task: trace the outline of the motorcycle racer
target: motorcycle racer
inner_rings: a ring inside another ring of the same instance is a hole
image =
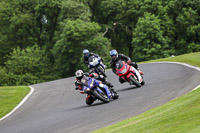
[[[137,68],[138,72],[140,72],[141,75],[145,74],[144,73],[140,71],[137,64],[135,63],[137,62],[131,62],[131,59],[127,56],[126,56],[123,54],[117,54],[119,53],[115,50],[111,50],[110,53],[111,58],[111,62],[110,62],[113,73],[116,73],[116,64],[119,60],[126,61],[128,65],[129,64],[131,66],[133,66],[136,70]],[[119,81],[120,83],[124,83],[125,81],[120,77],[119,76]]]
[[[102,83],[101,81],[95,79],[97,78],[97,77],[98,75],[94,73],[93,74],[83,73],[83,71],[81,70],[77,70],[75,74],[76,78],[75,85],[75,90],[80,90],[80,93],[83,94],[84,94],[87,87],[86,86],[84,83],[85,81],[83,80],[87,80],[87,81],[91,79],[92,77],[96,77],[96,78],[92,78],[94,79],[94,83],[92,83],[101,88],[103,88],[107,91],[108,91],[110,96],[114,99],[117,99],[118,98],[118,94],[113,90],[115,89],[112,89],[110,90],[107,85]],[[91,104],[96,100],[94,96],[90,95],[87,94],[86,100],[86,104],[90,105]]]
[[[102,63],[103,61],[103,59],[98,55],[91,52],[88,51],[90,50],[84,49],[83,52],[84,58],[83,56],[83,61],[85,65],[89,68],[90,68],[88,59],[89,59],[90,56],[94,56],[101,59]]]
[[[88,51],[90,50],[84,49],[83,52],[84,55],[83,60],[84,64],[89,68],[89,73],[94,73],[95,72],[94,68],[90,67],[89,62],[88,60],[90,56],[93,56],[100,59],[101,61],[102,62],[103,62],[103,58],[102,58],[98,55],[91,52]],[[103,75],[99,75],[98,80],[99,80],[106,84],[107,86],[112,87],[114,86],[109,82],[107,80]],[[101,64],[105,67],[104,68],[106,67],[103,63]]]
[[[94,77],[96,79],[101,81],[109,87],[111,87],[109,88],[115,87],[109,82],[108,81],[103,75],[99,75],[96,73],[95,72],[95,71],[92,67],[89,71],[90,77]]]

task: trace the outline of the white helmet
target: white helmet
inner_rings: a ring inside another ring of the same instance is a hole
[[[83,75],[83,71],[81,70],[77,70],[75,73],[77,79],[80,79],[78,80],[82,79]]]

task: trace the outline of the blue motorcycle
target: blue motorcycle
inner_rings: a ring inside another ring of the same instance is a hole
[[[106,103],[109,103],[111,99],[117,99],[118,97],[118,95],[113,90],[113,92],[109,90],[108,86],[104,84],[102,84],[102,82],[90,77],[83,76],[83,77],[80,81],[83,86],[81,91],[83,92],[81,93],[85,93],[93,97],[94,100],[89,103],[86,103],[90,105],[91,104],[97,99],[98,99]]]

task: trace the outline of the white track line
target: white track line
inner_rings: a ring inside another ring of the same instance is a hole
[[[6,115],[0,119],[1,122],[3,120],[15,112],[18,108],[24,104],[26,100],[27,100],[34,91],[34,88],[30,86],[29,86],[31,90],[30,91],[23,99],[13,110]]]
[[[200,71],[200,67],[193,66],[185,63],[175,62],[169,62],[165,61],[167,62],[156,62],[144,63],[145,64],[158,63],[170,63],[182,65],[186,66],[190,68],[196,69],[196,70]],[[199,88],[200,88],[200,83],[199,85],[190,91],[190,92],[195,90]]]

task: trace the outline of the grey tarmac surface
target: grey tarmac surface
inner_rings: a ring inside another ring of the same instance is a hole
[[[36,89],[25,103],[15,112],[12,115],[0,122],[0,133],[83,133],[88,132],[110,125],[128,118],[142,113],[152,108],[156,107],[185,94],[189,92],[198,85],[200,84],[200,72],[182,65],[167,63],[161,64],[139,64],[140,69],[145,72],[144,78],[146,82],[144,86],[137,88],[134,86],[130,86],[128,83],[120,84],[117,76],[113,74],[111,70],[107,70],[108,80],[115,85],[115,89],[119,95],[119,99],[112,101],[109,103],[105,104],[100,101],[95,101],[93,105],[89,106],[85,104],[85,96],[74,89],[74,83],[75,79],[74,77],[33,85],[32,86]]]

